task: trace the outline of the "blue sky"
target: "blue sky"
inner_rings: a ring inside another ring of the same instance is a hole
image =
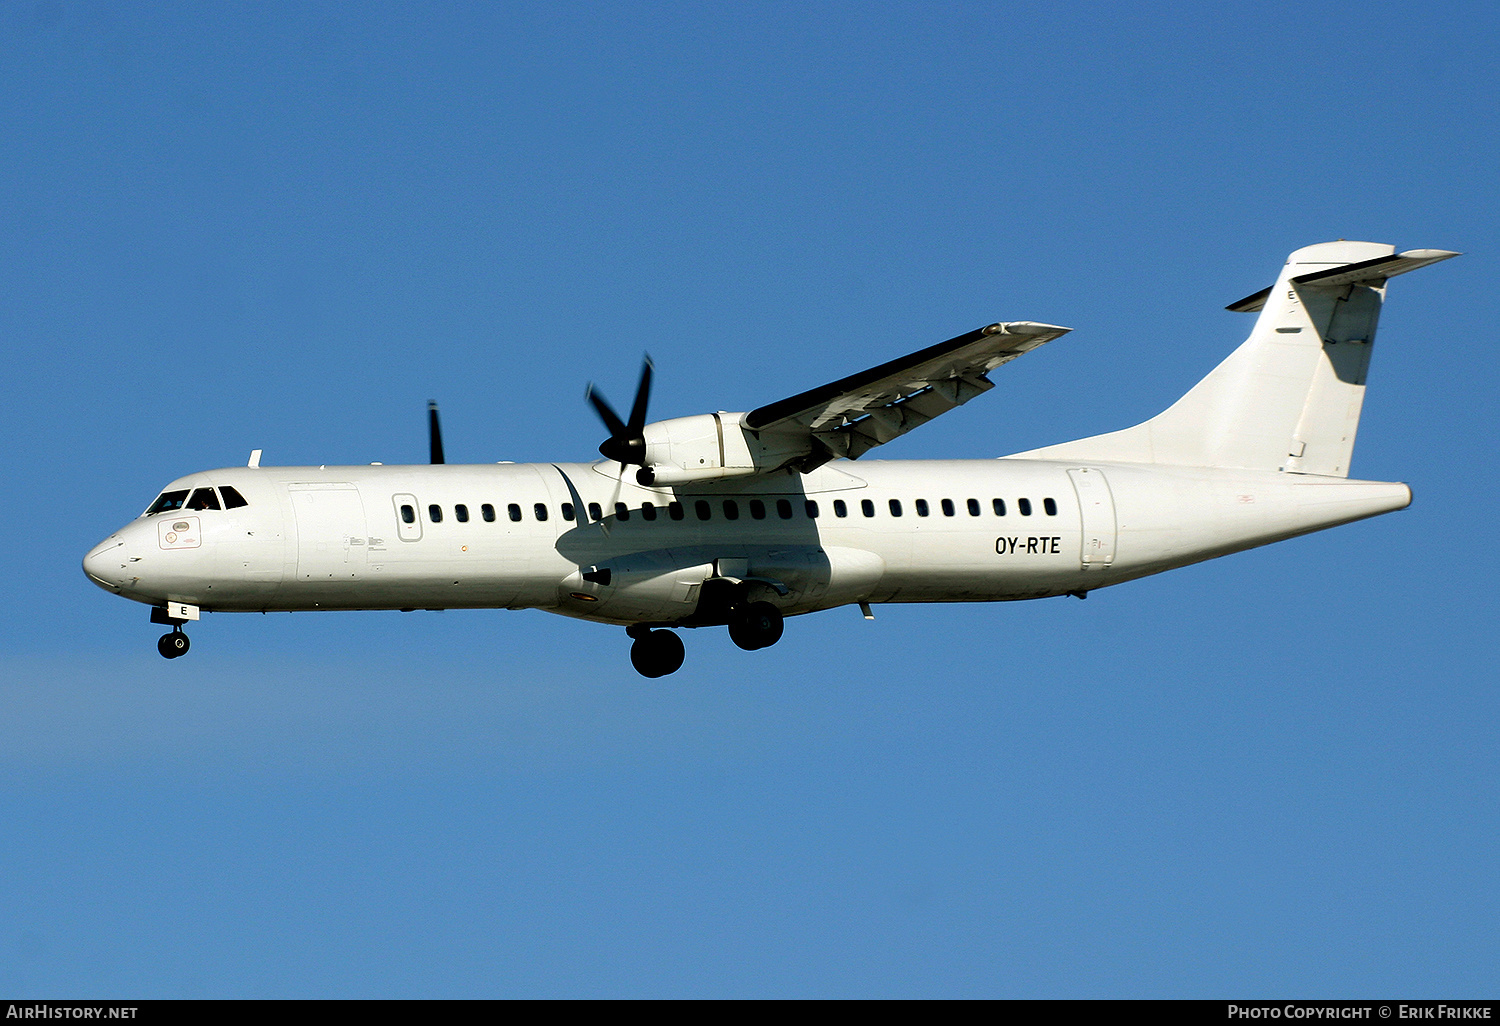
[[[15,529],[0,629],[0,992],[8,996],[1494,996],[1500,871],[1494,590],[1484,554],[1494,517],[1497,17],[1491,4],[1244,4],[1225,12],[1117,5],[746,4],[721,12],[674,4],[39,4],[0,6],[0,330],[7,352],[0,465]],[[1468,255],[1392,283],[1353,470],[1411,483],[1410,510],[1068,601],[832,611],[794,620],[775,649],[743,654],[718,631],[689,631],[686,668],[657,682],[633,674],[623,632],[527,611],[207,617],[186,660],[160,660],[145,610],[105,595],[78,571],[81,555],[176,476],[265,454],[267,464],[422,461],[426,399],[441,401],[450,461],[589,459],[603,434],[582,396],[589,379],[624,404],[645,350],[657,360],[654,416],[751,408],[995,320],[1038,319],[1076,330],[1001,371],[986,397],[886,447],[888,458],[989,457],[1131,424],[1168,405],[1244,337],[1252,320],[1221,308],[1269,283],[1290,249],[1343,236]]]

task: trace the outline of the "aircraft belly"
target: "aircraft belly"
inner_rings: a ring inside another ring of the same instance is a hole
[[[658,550],[618,556],[599,564],[589,564],[593,569],[574,569],[557,583],[557,603],[575,615],[621,623],[646,622],[675,622],[689,618],[696,611],[703,583],[715,575],[714,561],[693,550]],[[599,572],[600,568],[608,571],[607,584]]]
[[[858,601],[877,600],[886,563],[876,554],[865,549],[810,545],[751,545],[741,542],[697,545],[607,556],[597,554],[598,560],[558,579],[556,612],[571,616],[617,623],[650,622],[675,623],[703,615],[699,605],[706,583],[719,576],[744,583],[753,601],[769,601],[788,616]]]

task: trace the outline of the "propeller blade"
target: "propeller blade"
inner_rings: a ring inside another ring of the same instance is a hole
[[[430,464],[444,464],[445,460],[439,421],[438,404],[432,400],[428,401],[428,416],[430,459]]]
[[[654,365],[649,355],[645,353],[640,381],[628,424],[632,435],[639,435],[645,424]]]
[[[612,438],[626,435],[628,431],[627,426],[599,392],[590,384],[587,389],[586,396],[587,401],[591,403],[611,433]]]

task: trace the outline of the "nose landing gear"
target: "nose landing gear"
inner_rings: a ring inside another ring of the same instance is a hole
[[[187,653],[190,647],[190,642],[187,635],[177,626],[174,630],[162,636],[159,640],[157,645],[159,653],[165,658],[174,659]]]
[[[177,602],[164,607],[153,607],[151,613],[151,623],[169,626],[173,629],[160,638],[157,645],[158,651],[164,658],[174,659],[186,654],[190,646],[189,639],[182,629],[182,625],[190,620],[196,621],[199,617],[199,606]]]

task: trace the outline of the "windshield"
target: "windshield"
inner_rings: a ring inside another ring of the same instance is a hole
[[[187,489],[163,492],[152,504],[143,515],[149,515],[181,509],[189,493]]]

